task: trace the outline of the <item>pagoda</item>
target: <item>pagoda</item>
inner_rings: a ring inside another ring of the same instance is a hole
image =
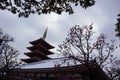
[[[42,60],[49,59],[51,58],[47,56],[55,53],[52,52],[48,50],[55,48],[44,40],[46,39],[41,38],[30,42],[29,43],[33,45],[29,47],[26,48],[30,50],[30,52],[24,53],[25,55],[29,57],[29,58],[24,59],[20,59],[26,63],[31,63],[36,62]]]

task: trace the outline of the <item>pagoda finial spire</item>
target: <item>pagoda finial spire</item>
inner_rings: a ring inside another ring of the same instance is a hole
[[[44,41],[47,35],[48,27],[47,27],[44,32],[43,35],[42,39],[43,37]]]

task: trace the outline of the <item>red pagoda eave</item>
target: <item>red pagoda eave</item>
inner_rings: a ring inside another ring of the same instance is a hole
[[[29,42],[33,45],[35,45],[39,43],[43,46],[47,48],[48,49],[50,49],[55,48],[44,40],[45,39],[40,38],[40,39],[33,41]]]
[[[37,44],[30,47],[28,47],[32,50],[33,49],[34,50],[35,49],[39,49],[40,48],[42,50],[48,50],[48,49],[39,43]]]
[[[32,52],[24,53],[24,54],[30,57],[32,57],[36,56],[42,58],[40,57],[45,58],[47,58],[47,56],[42,52],[38,50],[36,50]]]
[[[42,60],[36,57],[32,57],[33,58],[20,59],[23,61],[27,63],[38,62],[36,61]]]
[[[38,59],[32,58],[29,58],[25,59],[20,59],[26,63],[30,63],[40,61]]]
[[[54,53],[50,51],[45,48],[41,48],[36,46],[30,46],[32,47],[28,47],[26,48],[32,51],[38,50],[46,55],[54,54]]]
[[[21,59],[23,61],[27,63],[37,62],[38,61],[46,59],[51,59],[48,57],[44,58],[32,57],[31,58]]]

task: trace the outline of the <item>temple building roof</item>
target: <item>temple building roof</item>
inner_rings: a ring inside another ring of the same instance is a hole
[[[35,80],[62,80],[60,79],[66,80],[64,79],[69,80],[110,80],[109,77],[108,77],[97,63],[95,60],[93,60],[86,64],[82,64],[78,62],[76,63],[75,64],[74,60],[67,58],[56,58],[54,59],[44,60],[40,61],[27,64],[21,66],[21,68],[17,69],[13,69],[12,74],[11,72],[13,80],[23,79],[28,80],[26,79]]]
[[[62,67],[69,66],[79,65],[82,64],[78,62],[77,64],[73,62],[75,61],[74,60],[66,58],[62,57],[64,58],[58,58],[45,60],[40,61],[27,64],[26,64],[20,67],[23,69],[30,69],[43,68],[54,68],[56,66]]]

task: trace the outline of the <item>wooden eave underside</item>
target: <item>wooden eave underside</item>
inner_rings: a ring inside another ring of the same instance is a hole
[[[27,63],[31,63],[36,62],[41,60],[50,59],[49,57],[44,58],[32,57],[32,58],[20,59],[23,61]]]
[[[36,49],[40,49],[39,48],[43,50],[48,50],[48,49],[39,43],[39,44],[34,45],[27,48],[30,48],[30,50],[34,49],[32,50]]]
[[[41,45],[40,44],[36,44],[36,45],[29,47],[26,48],[32,51],[38,50],[46,55],[54,54],[54,53],[50,51]]]
[[[40,58],[46,58],[48,56],[44,55],[46,54],[38,50],[36,50],[31,52],[25,53],[24,54],[30,57],[32,57],[36,56]]]
[[[43,39],[41,37],[40,39],[33,41],[29,42],[33,45],[35,45],[40,43],[40,44],[48,49],[50,49],[55,48]]]

